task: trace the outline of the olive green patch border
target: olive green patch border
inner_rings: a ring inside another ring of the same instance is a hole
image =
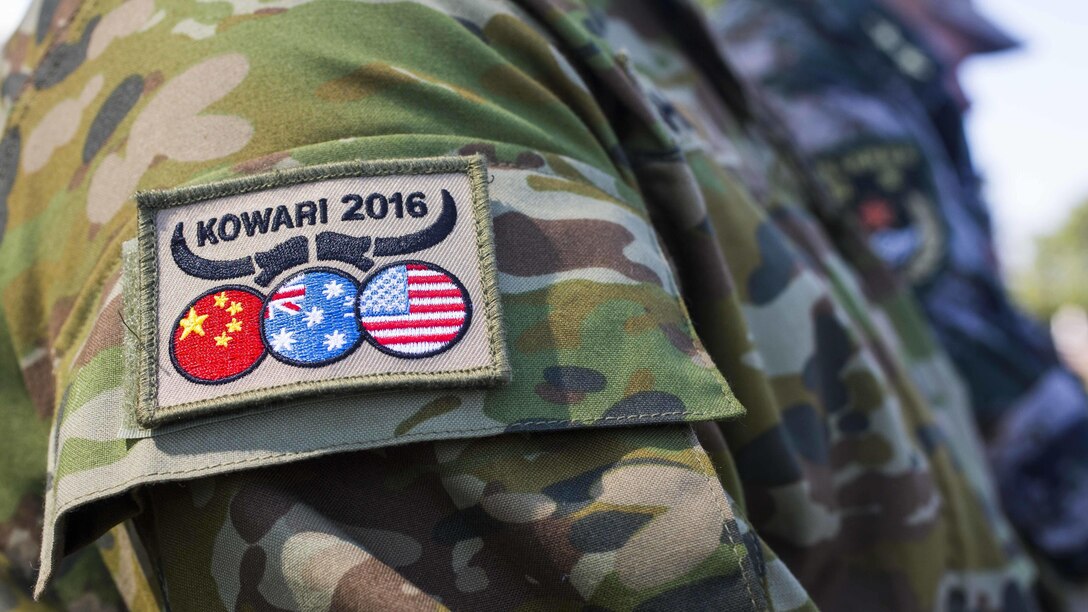
[[[150,428],[178,420],[305,396],[325,395],[349,390],[397,387],[490,386],[509,382],[511,373],[503,334],[485,158],[478,155],[397,160],[337,162],[277,171],[168,190],[143,191],[136,194],[138,217],[136,265],[125,271],[134,273],[135,297],[132,303],[143,308],[126,309],[135,320],[128,321],[144,355],[135,352],[134,376],[126,377],[132,389],[126,390],[127,410],[141,427]],[[449,173],[466,173],[471,181],[472,207],[476,222],[476,242],[483,293],[482,308],[492,363],[482,367],[440,372],[388,372],[322,381],[297,382],[162,408],[158,406],[159,323],[158,310],[159,285],[155,220],[158,211],[211,199],[330,179]]]

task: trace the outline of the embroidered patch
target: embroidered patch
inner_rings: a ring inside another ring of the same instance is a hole
[[[903,271],[915,282],[924,281],[938,268],[945,254],[947,229],[935,201],[935,188],[923,155],[914,143],[903,141],[866,141],[848,145],[837,152],[821,156],[817,161],[816,168],[827,186],[837,208],[832,214],[846,222],[867,239],[872,250],[892,267]]]
[[[407,358],[424,358],[447,350],[462,338],[470,322],[472,307],[470,296],[458,279],[438,266],[419,261],[389,265],[369,279],[359,300],[361,321],[368,340],[377,348],[389,354]]]
[[[215,413],[284,398],[366,388],[417,385],[492,385],[509,379],[509,371],[501,330],[484,159],[458,157],[394,162],[353,162],[301,168],[186,188],[138,194],[140,270],[137,333],[142,352],[140,376],[133,377],[136,421],[145,428],[188,416]]]
[[[285,363],[305,367],[317,367],[332,363],[349,355],[359,344],[361,337],[359,326],[355,320],[355,309],[358,293],[356,281],[348,275],[333,269],[316,268],[307,270],[287,280],[269,296],[262,320],[262,336],[273,357]]]
[[[214,384],[228,382],[247,374],[263,359],[265,352],[259,333],[260,314],[264,298],[257,292],[241,286],[231,286],[206,292],[186,307],[173,326],[170,348],[171,359],[178,372],[193,382]]]

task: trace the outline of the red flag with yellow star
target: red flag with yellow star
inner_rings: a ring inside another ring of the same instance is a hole
[[[260,320],[263,297],[253,290],[238,286],[217,288],[199,297],[182,312],[174,327],[170,351],[172,360],[180,373],[196,383],[221,383],[239,378],[253,369],[265,355],[265,349],[261,339]]]

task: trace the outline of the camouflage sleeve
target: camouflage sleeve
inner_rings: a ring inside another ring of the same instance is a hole
[[[739,417],[744,411],[698,340],[614,128],[577,69],[551,38],[563,25],[545,28],[534,14],[499,1],[397,3],[282,0],[168,6],[148,0],[107,0],[83,3],[42,3],[9,46],[5,140],[0,145],[7,219],[0,272],[15,348],[24,371],[40,370],[43,418],[54,417],[39,591],[60,571],[59,561],[134,513],[150,567],[168,605],[178,609],[362,608],[458,609],[578,607],[588,602],[612,609],[673,609],[697,602],[732,609],[802,609],[812,606],[805,592],[744,523],[732,500],[741,496],[727,460],[720,479],[686,423]],[[121,257],[137,228],[133,192],[257,176],[347,160],[398,160],[479,155],[487,161],[502,308],[514,379],[509,385],[483,391],[427,387],[358,397],[287,402],[286,407],[143,430],[126,420],[126,379],[134,367],[124,341],[139,336]],[[139,585],[140,548],[115,527],[99,544],[126,600],[148,604],[155,591]]]
[[[735,2],[717,12],[719,31],[739,69],[768,102],[817,181],[828,191],[821,216],[827,226],[865,241],[870,249],[910,282],[935,332],[968,386],[975,418],[984,434],[1004,508],[1024,538],[1065,576],[1082,581],[1088,574],[1088,533],[1079,512],[1088,496],[1088,398],[1080,381],[1061,365],[1047,333],[1014,306],[1000,278],[988,218],[974,177],[965,178],[938,130],[961,130],[960,124],[935,126],[919,91],[927,81],[939,81],[939,67],[894,20],[859,3],[847,21],[828,3],[800,10],[782,3]]]
[[[106,611],[123,609],[122,600],[98,550],[92,546],[72,556],[61,570],[51,588],[34,603],[31,597],[40,550],[42,493],[46,477],[46,446],[48,442],[48,416],[31,401],[17,360],[14,356],[5,318],[0,316],[0,431],[4,431],[5,441],[0,457],[0,610],[43,610],[96,609]]]
[[[632,161],[660,191],[654,202],[701,338],[748,411],[744,418],[715,424],[696,424],[702,442],[724,474],[736,474],[746,496],[739,500],[758,531],[819,606],[829,609],[940,609],[944,607],[1031,606],[1032,570],[987,491],[986,472],[951,417],[963,412],[953,397],[929,405],[907,373],[906,364],[921,370],[942,364],[917,337],[927,329],[911,321],[895,330],[914,356],[903,359],[885,334],[879,306],[889,306],[888,291],[873,293],[844,261],[806,205],[806,194],[780,152],[768,146],[748,114],[714,94],[733,82],[726,67],[713,68],[716,46],[700,23],[701,14],[687,3],[669,2],[668,20],[643,9],[642,3],[614,2],[584,17],[613,48],[628,49],[626,66],[683,156],[632,154]],[[937,382],[943,393],[957,390]]]
[[[371,452],[337,455],[284,466],[152,487],[144,494],[152,511],[138,519],[175,610],[287,609],[384,610],[495,610],[540,609],[678,610],[685,609],[761,610],[802,608],[808,598],[783,565],[767,561],[756,537],[739,516],[689,427],[672,426],[543,434],[417,444]]]

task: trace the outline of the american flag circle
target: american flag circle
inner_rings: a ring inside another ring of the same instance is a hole
[[[407,261],[392,264],[379,269],[365,281],[359,297],[358,316],[367,339],[374,347],[390,355],[407,358],[417,358],[431,356],[449,349],[463,337],[471,321],[472,307],[470,296],[461,283],[454,275],[436,265],[420,261]]]

